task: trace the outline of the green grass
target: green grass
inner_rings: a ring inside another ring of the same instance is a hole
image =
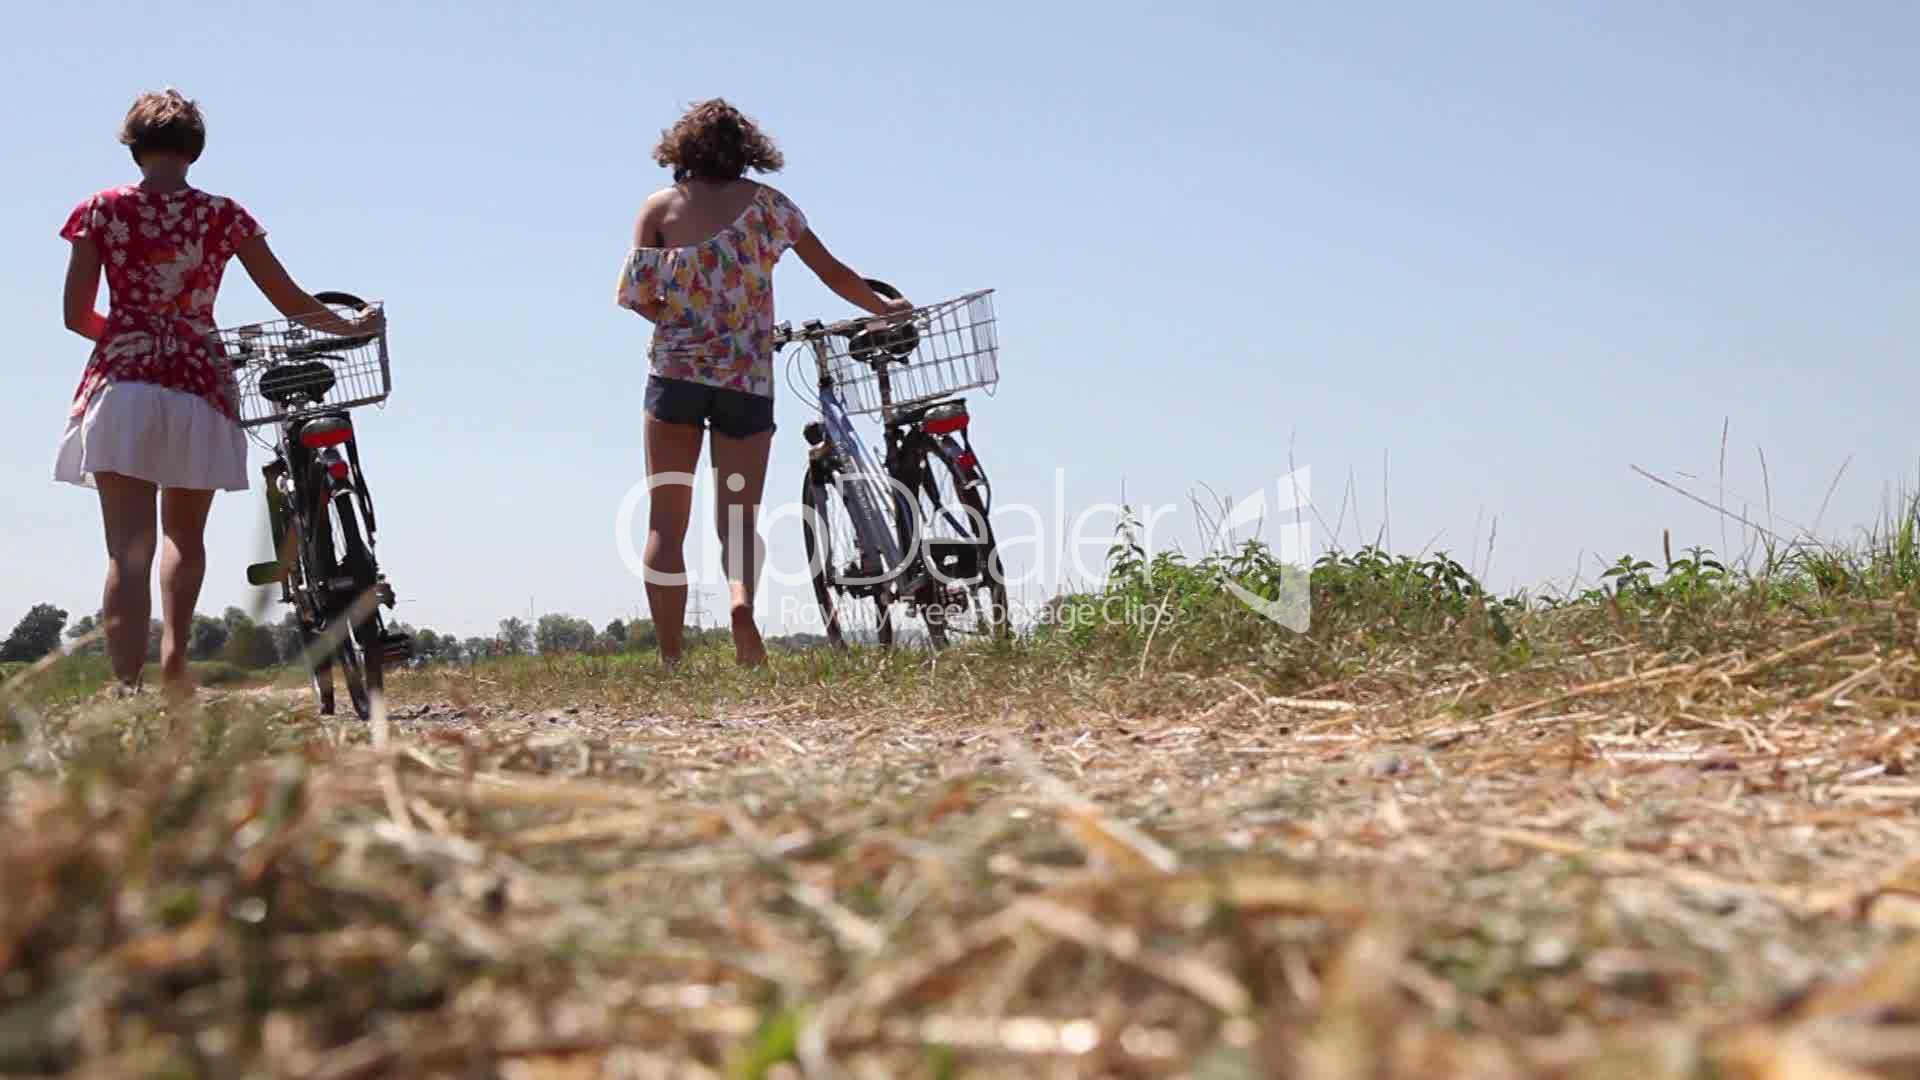
[[[46,669],[27,678],[24,686],[17,688],[16,695],[29,703],[40,706],[68,704],[97,694],[112,681],[111,663],[104,655],[90,654],[62,657]],[[198,684],[204,687],[233,687],[259,682],[272,675],[247,670],[223,661],[190,662],[189,669]],[[0,688],[33,665],[26,664],[0,665]],[[148,678],[156,677],[154,665],[149,664],[147,671]]]
[[[1058,599],[1054,617],[1008,643],[928,653],[918,649],[776,652],[767,671],[739,670],[723,638],[695,645],[680,672],[665,675],[652,651],[501,658],[476,666],[436,666],[397,679],[436,693],[507,701],[531,710],[552,697],[679,716],[704,716],[817,702],[852,712],[944,713],[960,707],[985,715],[1064,702],[1093,710],[1175,711],[1214,704],[1222,676],[1263,695],[1291,696],[1355,678],[1394,682],[1413,658],[1434,670],[1517,671],[1611,644],[1634,643],[1673,661],[1726,649],[1765,650],[1786,627],[1855,617],[1865,604],[1915,605],[1920,589],[1911,507],[1902,527],[1879,529],[1856,549],[1806,546],[1768,556],[1755,567],[1730,566],[1704,547],[1617,561],[1590,587],[1564,594],[1494,594],[1444,551],[1413,558],[1371,547],[1324,555],[1305,574],[1256,543],[1196,560],[1165,552],[1149,557],[1124,536],[1110,554],[1107,578],[1099,589]],[[1308,594],[1313,618],[1307,634],[1286,633],[1225,590],[1229,580],[1264,600]],[[1141,683],[1146,673],[1175,676]]]

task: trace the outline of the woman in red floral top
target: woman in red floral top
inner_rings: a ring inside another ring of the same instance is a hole
[[[205,571],[204,529],[214,491],[246,489],[246,442],[236,419],[233,377],[209,343],[215,300],[227,262],[236,256],[276,309],[320,332],[344,334],[378,329],[377,314],[352,321],[333,314],[294,283],[267,245],[264,230],[236,201],[190,188],[185,175],[204,149],[205,126],[197,104],[170,90],[142,95],[131,107],[120,135],[142,174],[140,182],[100,191],[76,207],[60,234],[72,244],[64,300],[66,326],[96,343],[73,400],[56,459],[54,479],[98,489],[109,559],[103,610],[109,654],[123,690],[138,688],[146,650],[152,562],[159,549],[163,617],[162,678],[170,688],[188,690],[186,656],[188,630]],[[104,317],[93,307],[104,271],[111,303]]]

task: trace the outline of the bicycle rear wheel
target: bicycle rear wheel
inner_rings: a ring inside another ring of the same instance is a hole
[[[1004,571],[982,493],[984,478],[976,462],[963,470],[939,444],[929,441],[916,448],[908,475],[914,477],[919,552],[931,578],[915,600],[935,645],[945,644],[956,636],[1003,640],[1009,633],[1009,608]]]
[[[358,716],[363,720],[370,720],[372,716],[372,696],[369,683],[369,673],[373,671],[372,680],[379,680],[377,658],[369,665],[369,654],[350,641],[343,641],[340,653],[341,665],[350,699]]]
[[[310,683],[316,695],[320,715],[331,715],[335,713],[336,699],[331,657],[327,655],[316,655],[315,645],[323,633],[302,627],[301,640],[304,655],[308,658],[309,665]]]
[[[838,471],[816,464],[809,467],[803,479],[802,524],[814,591],[829,644],[844,649],[850,637],[864,637],[870,622],[873,638],[881,647],[891,647],[893,640],[892,612],[872,591],[846,581],[848,576],[862,576],[862,556],[851,514],[837,482]]]
[[[354,582],[352,595],[348,597],[343,614],[350,618],[364,607],[368,613],[350,623],[339,652],[348,690],[356,711],[362,719],[371,719],[374,695],[384,693],[384,632],[374,591],[378,580],[378,571],[372,551],[363,538],[350,492],[342,492],[331,499],[345,553],[341,568]]]
[[[329,716],[335,713],[336,700],[333,670],[339,647],[324,647],[324,641],[331,616],[330,584],[337,572],[338,560],[331,525],[327,519],[324,500],[309,499],[302,495],[292,522],[296,537],[297,553],[292,570],[297,577],[294,586],[303,657],[309,669],[310,682],[317,699],[320,714]]]

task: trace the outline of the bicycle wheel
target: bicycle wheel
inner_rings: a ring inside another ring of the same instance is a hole
[[[307,629],[303,627],[301,631],[303,654],[312,658],[309,666],[310,683],[316,695],[321,715],[332,715],[335,711],[335,690],[330,656],[314,656],[314,646],[321,636],[321,632]]]
[[[316,548],[308,538],[307,516],[281,497],[276,487],[275,468],[265,469],[270,532],[276,554],[274,566],[284,574],[280,577],[283,599],[293,606],[300,642],[299,660],[306,665],[320,715],[332,715],[336,709],[331,658],[315,646],[324,633],[315,601],[331,560],[331,544]]]
[[[908,476],[913,477],[920,556],[929,573],[929,582],[914,599],[936,645],[944,644],[956,635],[1000,640],[1009,634],[1009,611],[1005,575],[981,490],[985,480],[976,463],[964,471],[942,446],[929,440],[910,450]]]
[[[863,593],[842,580],[851,571],[859,570],[862,562],[855,526],[837,481],[837,470],[816,465],[809,467],[803,479],[802,520],[805,544],[815,594],[830,645],[844,649],[851,631],[857,634],[863,629],[858,624],[870,610],[874,640],[883,647],[891,647],[893,640],[892,612],[870,592]]]
[[[344,604],[342,614],[350,617],[357,606],[366,605],[370,611],[367,615],[350,623],[339,652],[350,698],[361,719],[371,719],[373,696],[384,691],[384,634],[377,601],[371,594],[377,584],[377,568],[372,551],[364,541],[350,492],[342,492],[331,499],[345,554],[341,568],[353,581],[353,591]]]
[[[363,720],[370,720],[372,715],[372,698],[369,692],[363,653],[349,640],[342,640],[339,657],[349,696],[357,715]]]
[[[301,643],[321,715],[332,715],[335,710],[333,663],[338,648],[320,648],[331,618],[330,583],[335,575],[337,561],[332,531],[327,520],[324,500],[310,497],[296,485],[297,499],[292,524],[296,534],[297,552],[292,571],[298,578],[295,584],[296,609],[301,625]],[[319,483],[318,470],[309,477],[309,484]]]

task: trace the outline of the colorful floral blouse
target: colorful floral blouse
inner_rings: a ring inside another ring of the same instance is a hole
[[[772,270],[779,259],[807,230],[806,218],[783,194],[763,185],[752,202],[733,223],[699,244],[668,248],[640,247],[631,251],[622,270],[617,299],[621,306],[639,310],[648,299],[659,307],[649,356],[654,375],[773,397],[773,322]]]
[[[241,243],[264,232],[248,212],[233,200],[189,188],[160,194],[129,184],[92,195],[74,210],[59,235],[69,240],[91,239],[100,253],[109,291],[106,329],[93,352],[74,397],[71,416],[83,416],[94,395],[114,381],[148,383],[201,396],[229,418],[237,416],[229,369],[208,337],[213,328],[212,309],[226,265]]]

